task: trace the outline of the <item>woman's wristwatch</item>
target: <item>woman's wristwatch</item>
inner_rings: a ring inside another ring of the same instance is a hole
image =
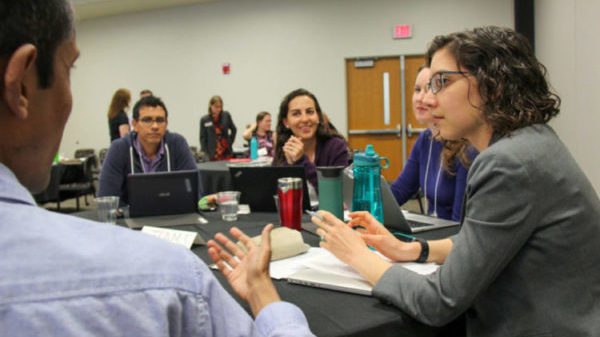
[[[426,262],[429,256],[429,245],[426,240],[420,239],[416,239],[416,241],[420,243],[421,247],[421,251],[419,256],[417,260],[415,262],[419,263],[423,263]]]

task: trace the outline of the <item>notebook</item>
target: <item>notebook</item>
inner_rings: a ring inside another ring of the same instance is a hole
[[[187,224],[193,221],[198,221],[197,205],[198,199],[198,170],[192,170],[150,173],[127,175],[127,185],[129,204],[129,213],[130,219],[126,219],[126,223],[133,228],[140,228],[140,224],[133,223],[146,223],[145,225],[159,226],[163,223],[167,225]],[[164,218],[155,218],[158,216],[164,216]],[[143,217],[150,217],[144,221]]]
[[[248,204],[252,212],[276,212],[277,210],[273,196],[277,195],[277,179],[285,177],[300,177],[303,181],[303,210],[310,209],[310,202],[304,168],[303,166],[260,166],[256,167],[250,166],[230,166],[229,169],[234,188],[234,190],[241,192],[239,204]]]
[[[399,231],[405,233],[417,233],[446,227],[459,226],[458,222],[448,220],[415,213],[406,212],[401,209],[396,200],[387,181],[381,175],[380,180],[380,187],[382,195],[382,201],[384,217],[384,225],[389,228],[395,231]],[[353,179],[350,175],[343,174],[343,197],[348,209],[352,209],[352,201]]]
[[[307,268],[296,272],[286,278],[288,282],[298,284],[315,287],[340,291],[370,296],[372,295],[372,286],[365,280],[356,279],[330,273],[320,270]]]

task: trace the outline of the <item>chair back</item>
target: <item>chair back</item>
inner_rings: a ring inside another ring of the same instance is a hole
[[[77,149],[75,152],[74,157],[77,158],[83,158],[93,156],[95,156],[95,149],[91,148],[86,148],[82,149]]]
[[[99,152],[99,158],[100,166],[102,166],[104,160],[107,154],[108,150],[107,148],[102,148]]]

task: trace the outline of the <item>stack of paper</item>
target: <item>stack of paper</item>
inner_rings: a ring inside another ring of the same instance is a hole
[[[270,267],[271,277],[277,279],[285,278],[290,282],[312,286],[367,295],[371,295],[372,287],[367,280],[348,265],[336,258],[333,254],[322,248],[311,247],[305,254],[282,260],[271,262]],[[432,263],[424,264],[408,262],[409,263],[397,263],[403,267],[423,275],[429,274],[435,272],[440,266]]]

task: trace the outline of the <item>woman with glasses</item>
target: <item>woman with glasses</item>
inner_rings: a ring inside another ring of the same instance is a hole
[[[129,107],[131,99],[131,95],[129,90],[121,88],[114,93],[108,112],[109,132],[111,142],[126,135],[130,130],[129,120],[127,116],[126,111]]]
[[[462,149],[466,146],[464,141],[453,142],[447,141],[443,142],[433,122],[431,107],[424,103],[424,99],[428,90],[431,73],[430,68],[422,66],[418,72],[412,99],[413,111],[417,120],[423,124],[427,124],[429,128],[420,134],[413,147],[406,165],[398,177],[390,187],[399,205],[405,204],[420,188],[423,192],[428,202],[428,209],[427,214],[444,219],[459,221],[461,213],[467,174],[466,168],[477,152],[471,149],[469,155]]]
[[[444,139],[456,140],[464,138],[480,152],[470,168],[465,195],[465,208],[459,233],[448,239],[433,241],[400,242],[366,212],[351,214],[353,219],[348,226],[328,213],[323,212],[325,222],[312,218],[321,228],[317,231],[323,238],[321,245],[358,271],[373,285],[373,295],[401,309],[419,321],[432,325],[443,325],[465,313],[467,336],[593,336],[600,332],[600,201],[596,192],[565,146],[547,123],[559,113],[560,99],[550,89],[545,76],[545,67],[537,60],[529,43],[523,36],[510,29],[486,27],[434,38],[427,53],[427,61],[433,74],[425,100],[432,110],[434,121]],[[431,275],[418,275],[379,257],[366,246],[371,246],[393,261],[435,262],[442,265]],[[365,227],[361,235],[349,227],[358,225]]]
[[[201,150],[208,155],[211,161],[231,159],[233,155],[232,147],[237,131],[236,127],[229,112],[223,110],[223,101],[220,96],[216,95],[209,100],[208,110],[208,114],[202,117],[200,121],[200,140]]]

